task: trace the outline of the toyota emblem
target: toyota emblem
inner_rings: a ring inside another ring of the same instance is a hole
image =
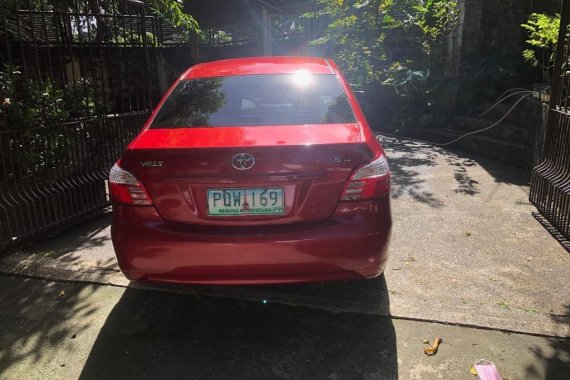
[[[231,163],[234,168],[238,170],[247,170],[251,168],[255,165],[255,159],[253,155],[245,153],[241,153],[236,155],[232,158]]]

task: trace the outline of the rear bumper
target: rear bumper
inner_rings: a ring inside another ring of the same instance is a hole
[[[112,238],[119,265],[126,276],[132,280],[196,284],[261,284],[306,282],[375,277],[381,273],[386,263],[391,230],[390,198],[384,198],[368,202],[341,204],[332,218],[323,222],[306,224],[252,227],[209,227],[186,225],[167,222],[159,215],[154,207],[136,207],[113,204]]]

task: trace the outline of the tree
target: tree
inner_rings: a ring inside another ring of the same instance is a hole
[[[152,10],[158,15],[169,22],[174,26],[182,28],[187,30],[197,32],[199,29],[199,24],[192,16],[184,12],[182,1],[176,0],[148,0],[147,2]]]
[[[444,74],[448,35],[454,31],[458,19],[457,2],[453,0],[317,0],[317,10],[306,14],[306,17],[317,17],[326,22],[327,26],[321,36],[311,43],[325,48],[326,55],[333,57],[346,74],[351,84],[364,89],[366,96],[362,103],[371,124],[419,124],[417,120],[423,115],[430,112],[433,105],[433,93]]]
[[[399,69],[418,69],[425,67],[426,61],[436,67],[441,56],[438,50],[446,41],[446,37],[455,27],[457,20],[456,1],[450,0],[317,0],[317,10],[306,15],[308,17],[320,17],[328,21],[328,25],[321,37],[313,41],[312,44],[324,46],[344,70],[352,83],[359,85],[375,82],[383,82]]]
[[[8,36],[20,38],[29,38],[29,25],[18,25],[16,11],[22,10],[37,11],[54,11],[60,13],[93,14],[97,22],[89,26],[94,41],[105,41],[110,35],[105,16],[121,12],[127,2],[119,0],[112,1],[96,0],[31,0],[27,1],[9,0],[2,0],[3,4],[0,8],[0,19],[4,20],[4,27],[0,28],[0,38],[5,32]],[[197,21],[189,14],[184,12],[183,3],[179,0],[147,0],[145,3],[151,11],[174,26],[187,31],[196,32],[200,29]],[[75,16],[76,22],[83,22],[79,16]]]
[[[560,15],[558,14],[552,16],[538,13],[532,13],[527,22],[520,26],[528,31],[528,39],[525,41],[532,47],[524,50],[522,54],[524,59],[534,67],[542,67],[543,79],[546,82],[550,81],[555,59],[555,55],[560,25]],[[541,57],[537,58],[537,51],[541,53]]]

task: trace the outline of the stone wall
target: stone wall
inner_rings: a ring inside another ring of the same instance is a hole
[[[520,55],[524,48],[527,37],[526,31],[519,26],[527,20],[530,13],[537,12],[558,13],[561,6],[560,0],[464,0],[465,15],[462,30],[462,57],[468,57],[474,55]]]

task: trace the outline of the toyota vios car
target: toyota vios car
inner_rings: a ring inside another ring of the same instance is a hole
[[[131,280],[197,284],[258,284],[337,280],[378,276],[385,266],[391,229],[390,194],[390,172],[383,149],[373,134],[348,84],[335,64],[329,59],[292,57],[264,57],[225,60],[200,64],[188,69],[171,87],[142,130],[110,172],[109,184],[113,207],[112,239],[120,267]]]

